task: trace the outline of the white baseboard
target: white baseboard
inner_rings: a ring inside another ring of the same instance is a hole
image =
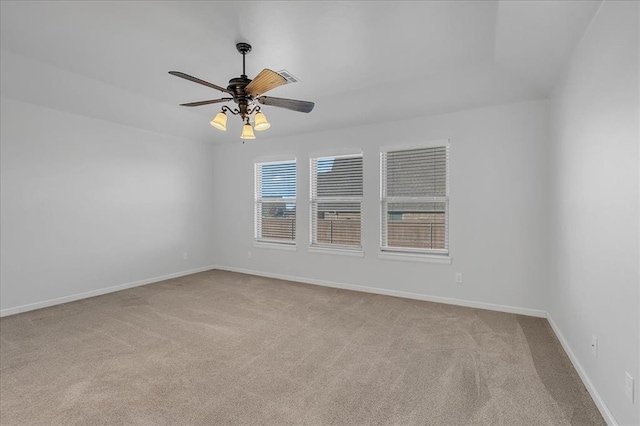
[[[618,424],[613,415],[591,381],[558,327],[548,312],[547,315],[547,319],[557,337],[579,375],[581,379],[607,424],[611,426],[617,426]]]
[[[118,285],[91,291],[38,302],[0,310],[0,317],[3,317],[52,306],[101,295],[140,286],[192,274],[209,270],[216,269],[216,266],[208,266],[197,268],[156,277]]]
[[[241,268],[222,266],[215,266],[215,269],[279,279],[329,287],[392,296],[461,306],[511,313],[543,318],[547,317],[547,311],[533,309],[494,304],[472,301],[415,293],[350,284],[293,276],[258,271]]]

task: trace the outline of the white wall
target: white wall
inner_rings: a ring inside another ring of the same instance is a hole
[[[24,305],[38,304],[51,300],[207,266],[212,263],[212,150],[211,146],[10,100],[3,98],[1,102],[1,309],[7,314]],[[188,252],[188,260],[183,260],[183,252]]]
[[[276,140],[263,138],[269,133],[259,133],[253,142],[215,146],[215,181],[213,192],[217,199],[215,212],[216,262],[222,267],[419,294],[545,311],[548,276],[547,262],[548,210],[547,200],[548,113],[546,101],[534,101],[365,127],[336,130]],[[450,139],[450,253],[453,260],[451,265],[418,263],[379,259],[379,148],[383,145],[444,139]],[[361,148],[364,154],[363,236],[364,258],[348,257],[307,252],[309,229],[309,154],[341,147]],[[293,154],[298,158],[298,219],[297,252],[253,247],[253,165],[255,159]],[[456,285],[453,278],[458,271],[464,273],[464,284]],[[275,127],[287,123],[271,123]]]
[[[552,138],[550,154],[552,191],[551,218],[553,223],[549,312],[582,368],[618,422],[627,425],[640,423],[637,407],[638,389],[636,385],[636,406],[627,400],[624,393],[624,372],[628,370],[639,382],[638,349],[639,330],[638,295],[639,288],[638,273],[638,151],[640,143],[638,136],[638,53],[638,2],[605,2],[575,51],[565,75],[554,94],[551,102]],[[598,337],[599,347],[597,359],[592,356],[590,346],[592,333]]]

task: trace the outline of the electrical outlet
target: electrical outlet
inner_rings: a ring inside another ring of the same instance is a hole
[[[455,275],[455,282],[459,284],[463,283],[463,277],[462,273],[458,272]]]
[[[252,252],[250,251],[248,251],[247,257],[248,259],[252,259]]]
[[[183,255],[183,260],[187,260],[188,258],[188,252],[184,252]]]
[[[632,376],[627,372],[625,372],[625,394],[629,400],[629,401],[633,403],[634,401],[634,380]]]
[[[594,358],[597,358],[598,356],[598,346],[597,337],[594,335],[592,335],[591,342],[591,348]]]

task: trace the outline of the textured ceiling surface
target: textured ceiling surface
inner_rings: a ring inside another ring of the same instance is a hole
[[[207,124],[221,106],[212,105],[188,109],[178,103],[218,98],[220,92],[168,75],[168,70],[179,70],[222,86],[242,72],[242,61],[234,46],[239,40],[251,43],[254,49],[247,57],[247,73],[251,79],[263,68],[286,69],[301,81],[275,89],[268,95],[314,101],[317,107],[310,115],[264,106],[264,110],[273,126],[266,133],[257,133],[258,139],[373,123],[383,118],[393,120],[546,97],[572,51],[599,7],[600,2],[549,1],[399,2],[267,2],[56,2],[3,1],[0,6],[1,90],[5,97],[153,131],[211,143],[238,142],[241,120],[230,118],[227,133],[217,131]]]

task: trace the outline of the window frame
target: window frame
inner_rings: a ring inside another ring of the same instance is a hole
[[[446,139],[432,141],[384,146],[380,150],[380,228],[380,246],[379,259],[396,259],[416,261],[432,261],[436,263],[450,263],[450,246],[449,242],[450,212],[450,141]],[[387,153],[442,147],[446,148],[445,196],[396,197],[387,197],[387,174],[385,157]],[[388,225],[388,204],[393,203],[432,203],[441,202],[445,204],[444,220],[445,224],[445,249],[417,248],[389,246],[385,240],[385,234],[388,240],[388,228],[384,228]]]
[[[309,185],[309,252],[315,253],[332,252],[336,254],[355,255],[360,256],[363,251],[363,218],[364,172],[364,158],[362,150],[357,152],[343,153],[333,155],[328,153],[323,154],[310,157],[309,166],[309,176],[310,180]],[[314,236],[317,241],[317,219],[314,221],[314,215],[318,212],[313,206],[323,202],[338,203],[358,203],[360,216],[360,240],[358,246],[332,243],[320,243],[314,242]],[[323,197],[318,197],[317,192],[317,164],[318,160],[329,159],[360,158],[362,162],[363,195],[357,197],[349,196]]]
[[[259,160],[254,161],[254,235],[253,242],[255,247],[270,247],[295,250],[298,234],[298,222],[297,218],[298,210],[297,206],[298,193],[297,189],[298,183],[298,167],[297,160],[294,156],[294,158]],[[262,222],[260,224],[262,217],[262,208],[265,203],[270,204],[283,203],[295,205],[294,228],[294,238],[290,240],[265,238],[261,237]],[[258,176],[262,177],[262,172],[261,168],[266,165],[277,165],[279,164],[293,164],[295,170],[294,174],[295,178],[295,196],[293,199],[284,197],[264,199],[262,196],[262,178],[258,183]]]

